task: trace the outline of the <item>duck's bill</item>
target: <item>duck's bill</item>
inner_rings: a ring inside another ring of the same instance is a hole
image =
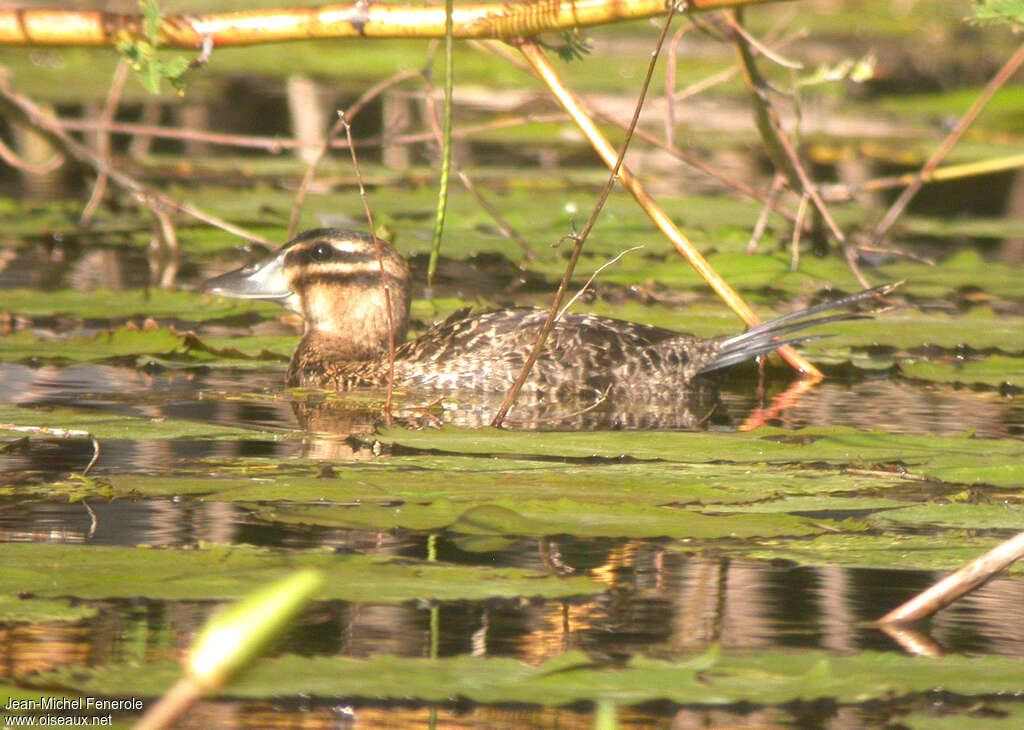
[[[210,279],[202,284],[201,291],[226,297],[244,299],[259,299],[281,301],[288,299],[292,294],[284,275],[281,255],[271,259],[251,264]]]

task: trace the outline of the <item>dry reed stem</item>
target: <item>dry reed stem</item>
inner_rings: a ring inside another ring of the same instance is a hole
[[[624,164],[618,170],[618,180],[633,195],[637,202],[654,223],[712,288],[749,327],[762,321],[731,286],[715,271],[704,257],[683,234],[671,219],[646,191],[640,182]],[[580,102],[564,84],[553,68],[536,46],[524,45],[521,49],[537,75],[546,83],[559,102],[574,120],[606,165],[612,167],[616,164],[617,153],[584,110]],[[791,347],[787,345],[776,351],[793,367],[810,378],[822,379],[821,372]]]
[[[912,622],[927,617],[949,605],[959,598],[981,586],[1014,562],[1024,556],[1024,532],[1021,532],[953,573],[879,619],[876,623],[881,625]]]
[[[654,50],[639,94],[632,119],[618,154],[612,153],[614,159],[609,165],[611,173],[582,231],[571,236],[574,242],[571,254],[548,315],[528,356],[520,373],[514,382],[491,422],[491,427],[500,427],[508,412],[515,401],[543,347],[556,319],[584,243],[592,229],[621,171],[625,171],[623,161],[639,119],[657,60],[674,16],[675,6],[671,5]],[[536,72],[544,71],[553,80],[547,84],[556,95],[567,94],[571,99],[571,94],[558,77],[536,42],[529,40],[518,43],[518,47]]]
[[[872,235],[872,245],[879,245],[882,239],[901,214],[920,188],[926,176],[932,173],[971,125],[994,94],[1014,75],[1024,62],[1024,45],[1021,45],[1011,57],[988,83],[978,97],[939,147],[927,161],[915,179],[900,195],[876,226]]]

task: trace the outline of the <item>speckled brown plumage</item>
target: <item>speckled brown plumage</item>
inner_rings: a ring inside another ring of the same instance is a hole
[[[385,384],[388,378],[388,332],[385,283],[390,297],[393,327],[397,343],[394,363],[395,385],[401,389],[448,393],[493,393],[506,391],[520,371],[548,313],[540,310],[515,308],[468,316],[454,316],[411,341],[403,343],[408,323],[410,274],[404,259],[388,244],[381,241],[379,251],[370,236],[336,229],[316,229],[294,238],[272,259],[212,279],[203,286],[208,291],[234,297],[274,299],[302,315],[307,329],[291,361],[287,376],[288,385],[339,388]],[[774,320],[737,335],[706,339],[642,324],[584,314],[566,314],[557,321],[525,385],[522,397],[533,403],[592,399],[605,394],[619,401],[664,402],[695,386],[704,374],[771,351],[784,344],[814,338],[790,335],[811,325],[859,316],[846,313],[815,317],[819,312],[857,302],[874,292],[862,293]]]

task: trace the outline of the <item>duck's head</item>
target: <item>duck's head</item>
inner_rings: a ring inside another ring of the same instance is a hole
[[[284,245],[274,256],[207,280],[202,286],[202,291],[232,298],[273,300],[304,317],[306,335],[323,335],[336,339],[358,359],[377,354],[388,349],[388,329],[386,292],[390,295],[392,324],[396,345],[404,340],[408,323],[410,294],[410,271],[402,256],[388,243],[361,233],[337,229],[316,229],[302,233]]]

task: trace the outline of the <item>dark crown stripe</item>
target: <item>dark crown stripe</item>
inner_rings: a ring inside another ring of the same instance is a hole
[[[308,248],[289,250],[285,257],[285,266],[300,266],[310,264],[315,264],[319,266],[328,267],[334,264],[378,264],[378,259],[375,251],[360,251],[350,252],[334,249],[333,258],[323,262],[314,260]]]
[[[381,284],[380,270],[374,270],[368,271],[362,270],[349,272],[319,272],[304,274],[295,278],[294,286],[299,289],[305,288],[316,285],[335,285],[343,282],[346,286],[365,288],[379,288]],[[392,274],[386,274],[387,282],[392,291],[396,291],[402,286],[402,282]]]

